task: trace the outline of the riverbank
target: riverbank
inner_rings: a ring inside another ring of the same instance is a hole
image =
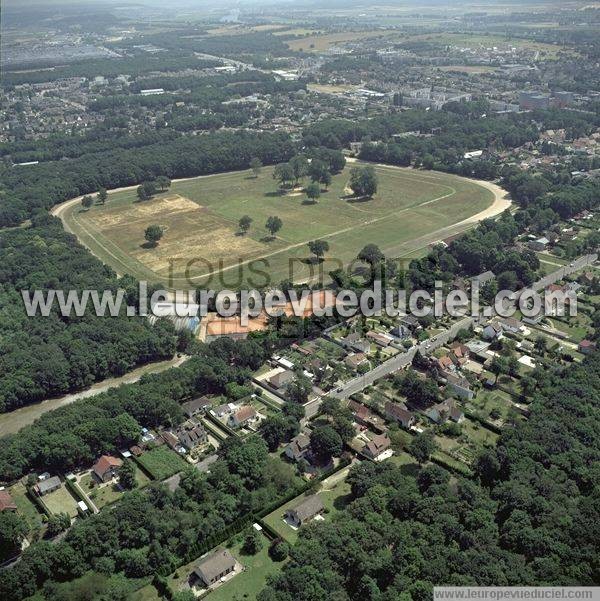
[[[31,424],[45,413],[85,398],[91,397],[123,384],[137,383],[145,374],[159,373],[167,369],[180,366],[188,357],[184,355],[175,357],[171,359],[152,363],[141,366],[119,377],[111,378],[97,382],[87,389],[74,393],[49,399],[17,409],[8,413],[0,414],[0,438],[16,432],[26,426]]]

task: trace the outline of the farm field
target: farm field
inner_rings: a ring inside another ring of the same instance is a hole
[[[159,283],[169,288],[210,287],[216,289],[241,287],[244,283],[259,287],[289,279],[298,282],[308,281],[318,276],[319,268],[309,258],[307,242],[319,238],[326,239],[331,247],[321,267],[324,274],[353,260],[360,249],[369,242],[377,243],[389,256],[402,256],[435,241],[467,229],[477,220],[472,217],[483,211],[496,214],[496,206],[490,208],[498,194],[474,181],[446,174],[376,165],[380,188],[372,199],[358,202],[346,196],[350,165],[346,166],[315,204],[307,204],[301,189],[281,194],[272,176],[272,168],[264,168],[256,179],[246,170],[173,182],[170,191],[143,202],[137,201],[135,189],[111,193],[106,205],[96,205],[85,211],[78,202],[68,203],[58,211],[65,224],[90,250],[119,273],[129,273],[140,279]],[[143,232],[152,223],[164,228],[164,236],[155,248],[147,248]],[[275,239],[269,237],[263,225],[270,215],[279,216],[284,224]],[[244,214],[252,217],[253,223],[247,235],[239,235],[237,223]],[[508,202],[500,201],[503,209]]]
[[[576,54],[574,51],[563,46],[540,42],[514,37],[507,37],[499,35],[477,34],[446,32],[445,33],[419,34],[408,37],[407,42],[422,41],[446,45],[458,46],[468,48],[489,47],[494,46],[501,47],[512,46],[517,48],[539,53],[549,59],[555,59],[560,51],[571,55]]]

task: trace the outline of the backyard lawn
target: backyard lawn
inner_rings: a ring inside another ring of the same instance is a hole
[[[180,456],[165,445],[162,445],[146,452],[140,456],[137,460],[155,480],[163,480],[185,469],[190,465]]]
[[[233,555],[245,568],[244,572],[236,576],[210,593],[208,597],[208,601],[231,601],[245,599],[254,600],[266,584],[267,577],[278,572],[286,561],[276,562],[271,559],[268,552],[269,542],[263,535],[263,548],[255,555],[246,555],[241,552],[242,543],[238,543],[229,549]]]
[[[45,504],[53,514],[66,513],[72,518],[78,516],[78,509],[77,502],[63,483],[60,489],[57,490],[43,496],[42,499]]]
[[[105,506],[118,500],[125,492],[115,481],[105,484],[99,484],[90,471],[79,479],[80,486],[86,494],[88,494],[96,506],[100,509]],[[148,484],[150,480],[146,474],[136,465],[136,479],[137,487],[142,487]]]
[[[17,506],[19,512],[26,520],[30,529],[30,533],[34,533],[40,531],[44,524],[43,519],[43,514],[39,511],[34,503],[29,499],[25,486],[20,481],[9,489],[9,492],[14,501]]]
[[[304,493],[296,497],[264,518],[264,522],[271,527],[283,538],[292,544],[297,540],[298,534],[298,530],[291,527],[284,521],[283,516],[287,510],[297,506],[308,496],[316,494],[320,497],[326,509],[324,516],[326,520],[330,520],[332,515],[344,508],[349,501],[350,487],[345,480],[345,475],[341,477],[341,472],[334,474],[322,482],[322,486],[316,493],[310,492]]]

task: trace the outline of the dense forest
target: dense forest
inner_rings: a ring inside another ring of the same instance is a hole
[[[260,601],[314,601],[318,599],[427,600],[434,585],[591,585],[600,581],[600,425],[600,356],[596,355],[564,374],[547,374],[541,388],[532,400],[530,419],[503,433],[496,447],[480,457],[477,466],[478,482],[458,479],[436,465],[421,467],[417,472],[389,463],[364,463],[352,469],[348,479],[352,487],[352,499],[346,509],[333,518],[332,522],[303,528],[298,542],[291,551],[291,560],[260,595]]]
[[[125,373],[138,364],[173,356],[176,349],[177,337],[170,322],[161,321],[153,328],[145,318],[124,316],[124,309],[119,317],[105,318],[96,316],[91,305],[82,317],[63,317],[55,306],[49,316],[26,317],[20,290],[74,289],[80,291],[86,289],[110,290],[134,288],[129,278],[118,279],[112,271],[100,263],[69,234],[63,231],[61,220],[40,214],[29,228],[19,228],[3,232],[0,244],[0,393],[0,411],[11,410],[26,404],[88,386],[96,380]]]

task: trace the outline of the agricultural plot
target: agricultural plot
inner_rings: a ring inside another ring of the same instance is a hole
[[[452,437],[448,435],[436,435],[436,441],[441,452],[449,456],[470,466],[475,459],[484,447],[493,446],[498,438],[498,435],[477,423],[469,419],[465,419],[460,423],[461,434],[457,437]]]
[[[391,31],[372,30],[368,31],[349,31],[343,32],[325,33],[291,40],[286,42],[289,48],[294,51],[321,52],[328,50],[333,45],[349,42],[373,38],[392,37],[398,37],[397,32]]]
[[[501,390],[479,390],[478,395],[468,402],[467,407],[482,418],[486,420],[500,425],[505,422],[520,415],[516,410],[513,404],[511,396],[507,393]]]
[[[236,288],[245,283],[258,287],[288,279],[299,282],[315,279],[319,267],[310,259],[307,242],[319,238],[326,240],[331,247],[322,266],[323,273],[350,262],[367,242],[375,242],[390,256],[400,256],[469,227],[472,216],[490,207],[495,193],[472,181],[452,175],[383,166],[376,167],[380,186],[373,198],[359,202],[347,196],[350,165],[337,175],[317,203],[308,204],[301,188],[282,194],[272,177],[272,168],[264,168],[256,179],[247,170],[175,182],[169,191],[148,201],[138,202],[134,189],[110,194],[107,203],[84,211],[77,202],[67,206],[61,214],[66,226],[95,254],[117,271],[173,287],[205,286],[215,288]],[[160,225],[165,233],[157,246],[149,247],[144,238],[144,229],[153,224]],[[264,226],[267,216],[278,215],[284,223],[276,238],[270,237]],[[237,223],[243,215],[248,215],[254,220],[247,235],[240,235]]]

